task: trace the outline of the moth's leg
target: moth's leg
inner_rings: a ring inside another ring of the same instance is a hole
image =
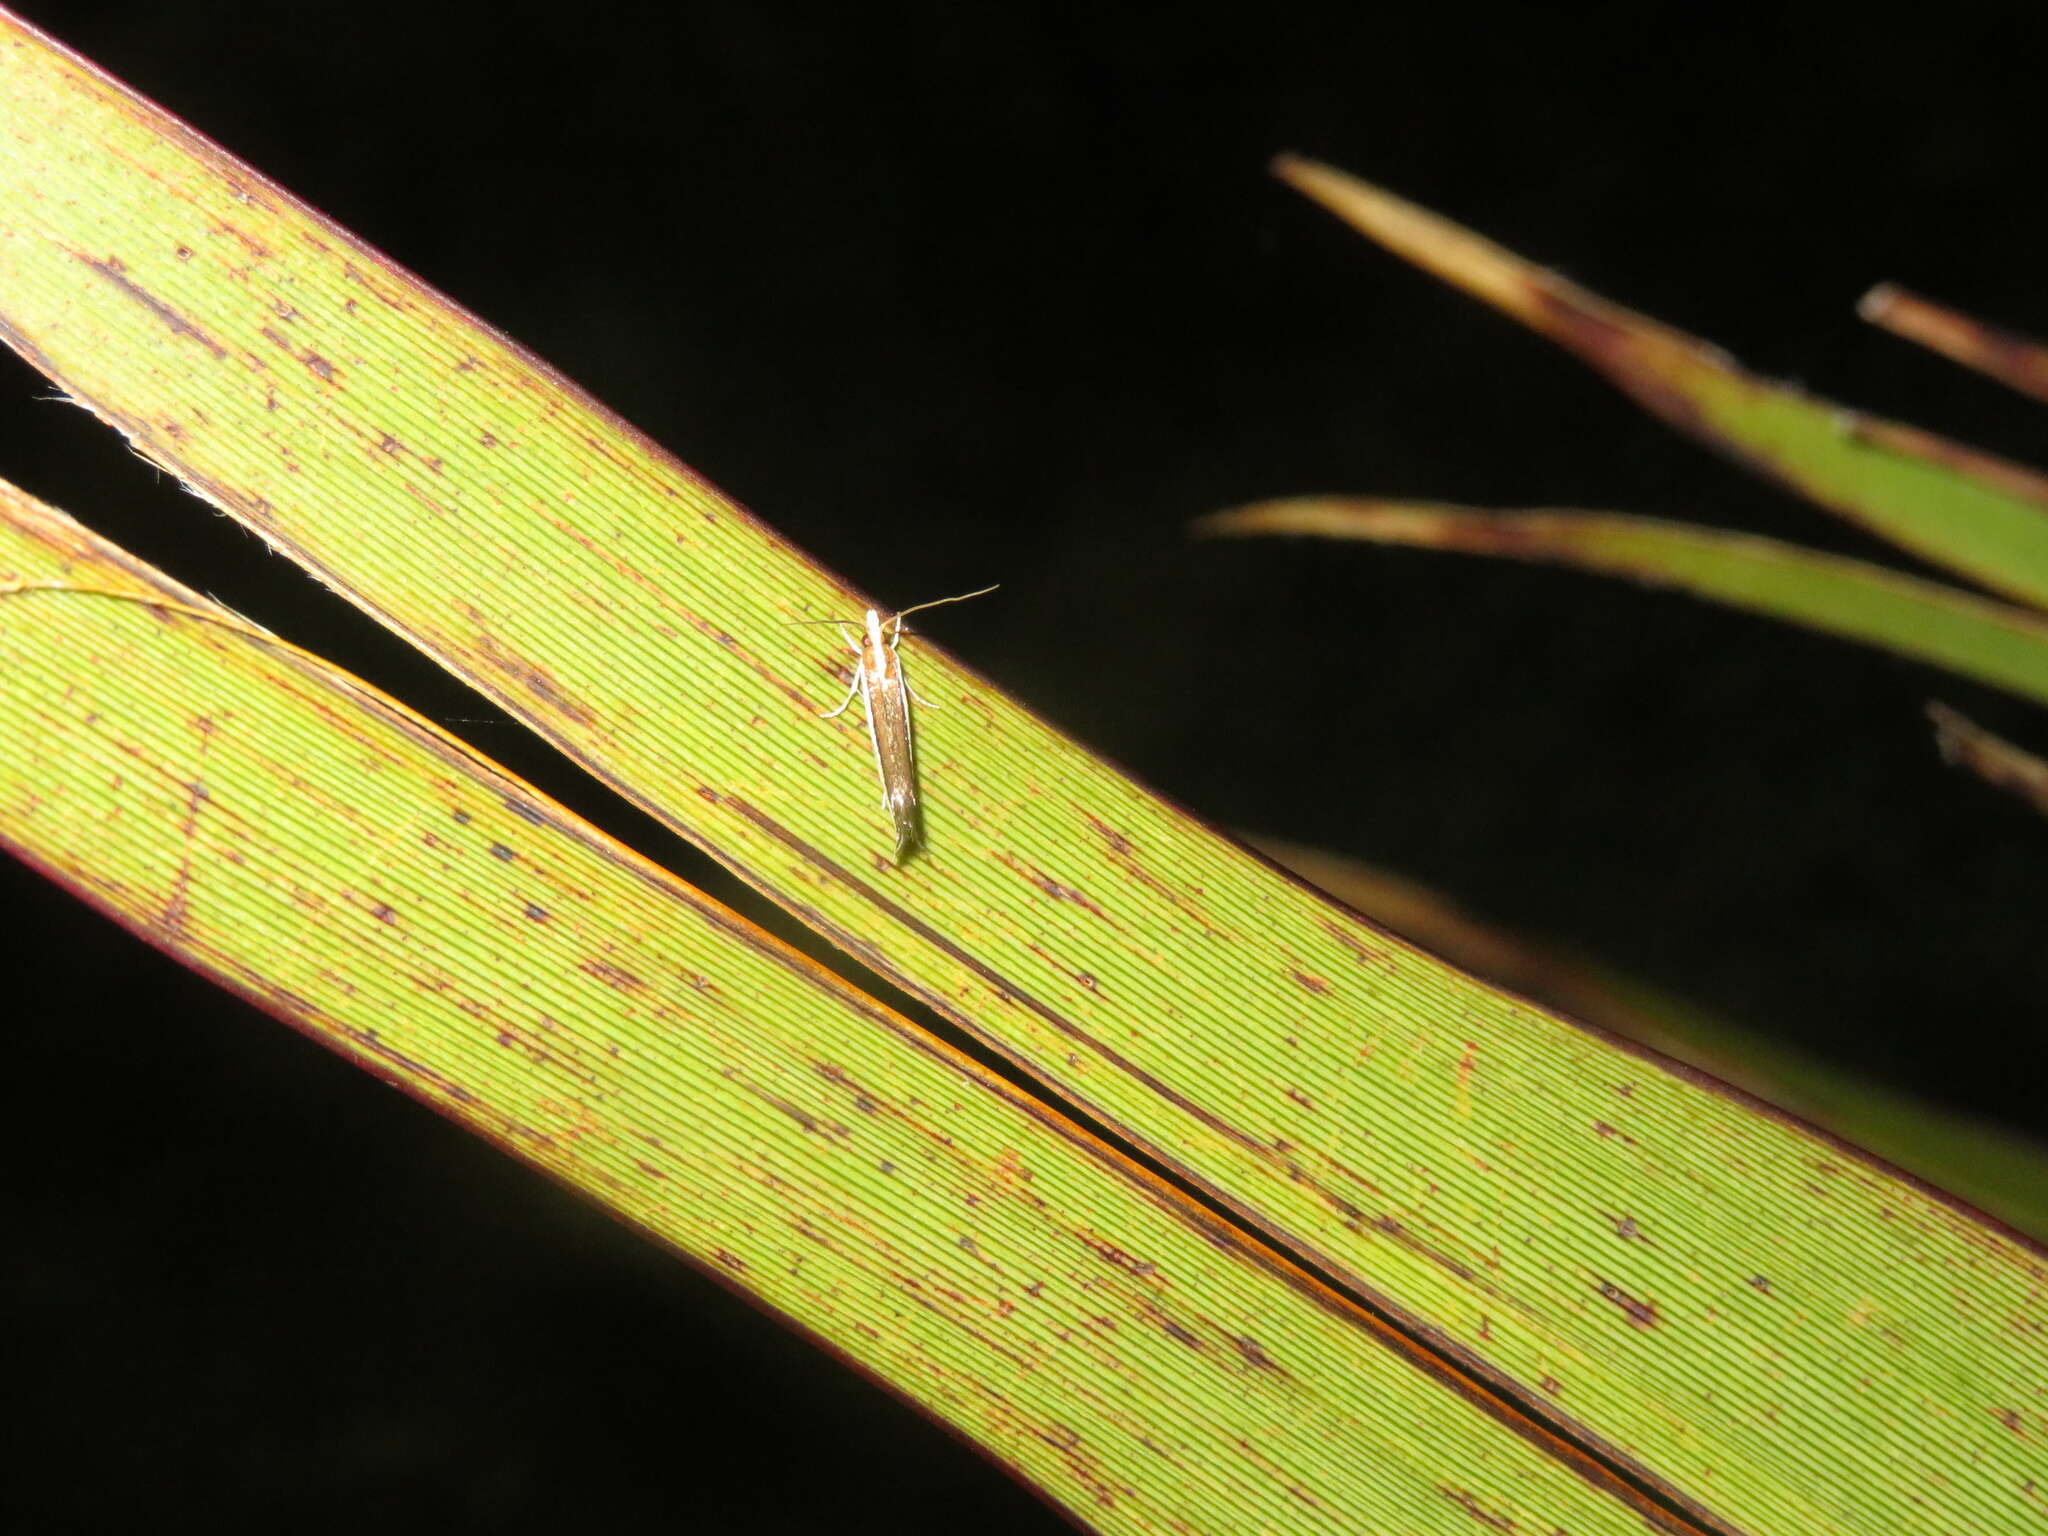
[[[819,718],[835,718],[846,710],[861,691],[864,678],[864,669],[861,664],[863,657],[862,648],[853,638],[843,624],[834,625],[856,659],[856,667],[846,695],[838,706],[830,711],[821,713]]]
[[[912,701],[923,707],[935,709],[939,707],[925,700],[910,683],[906,673],[903,677],[903,685]],[[894,629],[889,642],[892,650],[897,649],[903,630],[903,613],[898,613],[893,620]]]
[[[827,712],[821,712],[818,718],[825,719],[834,718],[843,713],[861,692],[865,679],[864,672],[857,666],[853,678],[846,695],[838,706]]]

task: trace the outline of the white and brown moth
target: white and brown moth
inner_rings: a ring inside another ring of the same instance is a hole
[[[881,805],[891,818],[895,841],[893,862],[900,867],[921,842],[922,828],[911,715],[913,694],[905,678],[898,650],[905,618],[911,613],[980,596],[998,589],[991,587],[915,605],[886,617],[873,607],[865,611],[858,639],[847,630],[851,620],[818,620],[805,622],[835,624],[858,660],[846,697],[833,710],[821,712],[821,718],[833,718],[844,712],[858,696],[862,702],[881,787]]]

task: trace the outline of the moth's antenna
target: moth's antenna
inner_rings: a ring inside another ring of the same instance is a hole
[[[893,616],[899,622],[910,614],[943,605],[960,602],[992,592],[999,589],[999,583],[975,591],[925,602],[900,611]]]

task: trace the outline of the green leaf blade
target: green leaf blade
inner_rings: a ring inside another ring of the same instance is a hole
[[[1197,532],[1219,536],[1291,535],[1337,538],[1553,563],[1670,588],[1891,651],[2048,704],[2048,622],[2032,611],[1868,564],[1764,538],[1644,517],[1562,510],[1498,513],[1432,503],[1327,497],[1261,503],[1212,515],[1196,524]]]
[[[1498,1405],[1483,1405],[1364,1316],[1258,1250],[1091,1138],[350,678],[232,629],[88,593],[34,592],[0,597],[0,842],[157,946],[570,1186],[817,1337],[976,1442],[1090,1527],[1107,1532],[1469,1531],[1473,1510],[1532,1529],[1639,1531],[1643,1507]],[[0,569],[204,606],[204,601],[0,484]],[[90,1089],[79,1089],[81,1134],[91,1134]]]

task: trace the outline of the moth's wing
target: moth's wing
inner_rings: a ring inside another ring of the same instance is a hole
[[[883,677],[869,691],[868,721],[882,787],[882,806],[891,818],[895,836],[895,862],[900,864],[921,840],[921,823],[908,693],[894,654],[887,653]]]

